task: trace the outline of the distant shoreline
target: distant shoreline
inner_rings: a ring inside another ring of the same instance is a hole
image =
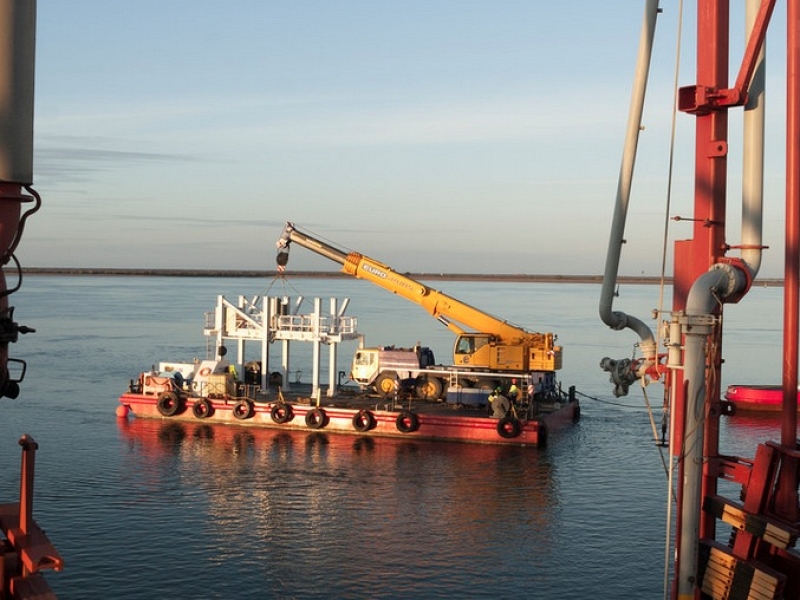
[[[87,275],[110,276],[187,277],[274,278],[279,275],[276,271],[203,269],[147,269],[125,268],[69,268],[29,267],[23,269],[23,275],[29,276],[44,275],[73,276]],[[405,273],[410,277],[420,280],[472,281],[489,282],[571,283],[582,284],[590,283],[601,284],[603,280],[603,275],[562,275],[540,274],[496,274],[430,273],[421,272],[417,273]],[[337,271],[290,271],[284,275],[293,278],[320,278],[349,279],[353,277]],[[618,276],[617,283],[649,285],[659,284],[662,280],[658,277],[634,276]],[[755,285],[766,287],[783,286],[783,279],[757,279]],[[672,277],[664,279],[666,284],[672,284]]]

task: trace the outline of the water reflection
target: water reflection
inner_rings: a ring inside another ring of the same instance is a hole
[[[781,435],[781,418],[779,413],[742,413],[722,420],[723,435],[721,441],[721,452],[752,458],[757,445],[768,440],[779,442]]]
[[[368,588],[372,596],[436,588],[465,594],[466,580],[474,581],[503,564],[510,585],[520,584],[535,574],[537,567],[532,558],[550,553],[558,523],[557,495],[553,489],[552,466],[546,453],[529,448],[382,439],[217,425],[137,420],[119,422],[119,432],[129,451],[129,461],[137,473],[146,474],[147,493],[189,499],[184,509],[194,511],[204,525],[188,543],[217,546],[213,561],[261,564],[248,573],[252,586],[290,595],[312,591],[359,596]],[[262,566],[292,557],[281,573]],[[448,565],[462,573],[449,573]]]

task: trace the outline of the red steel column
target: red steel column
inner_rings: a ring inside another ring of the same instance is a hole
[[[784,301],[784,337],[782,382],[783,398],[781,432],[781,444],[794,449],[797,443],[798,326],[798,286],[800,282],[800,90],[800,19],[800,0],[787,0],[787,95],[786,182],[786,235]],[[792,522],[798,519],[797,471],[794,459],[786,457],[776,493],[775,511]]]

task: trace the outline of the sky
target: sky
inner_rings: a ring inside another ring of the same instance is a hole
[[[43,197],[43,209],[29,220],[17,254],[24,267],[275,269],[275,243],[286,220],[344,250],[356,250],[401,271],[454,273],[603,274],[645,2],[533,2],[529,0],[440,0],[389,2],[362,0],[233,1],[185,0],[38,0],[34,159],[34,187]],[[678,2],[662,2],[620,273],[657,276],[662,270],[678,16]],[[783,128],[778,118],[771,122],[763,276],[783,275]],[[678,120],[670,215],[691,215],[693,118],[680,114]],[[679,85],[694,84],[694,2],[685,3]],[[289,270],[336,269],[334,264],[297,246],[292,252]],[[768,107],[781,109],[783,66],[768,66]],[[732,139],[730,188],[734,198],[740,161]],[[729,212],[729,241],[738,242],[738,204]],[[672,224],[669,239],[690,237],[689,224]],[[741,51],[732,51],[734,73]]]

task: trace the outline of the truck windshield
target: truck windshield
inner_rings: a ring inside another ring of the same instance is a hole
[[[372,364],[374,356],[373,353],[361,352],[357,352],[354,361],[354,365],[368,365]]]

